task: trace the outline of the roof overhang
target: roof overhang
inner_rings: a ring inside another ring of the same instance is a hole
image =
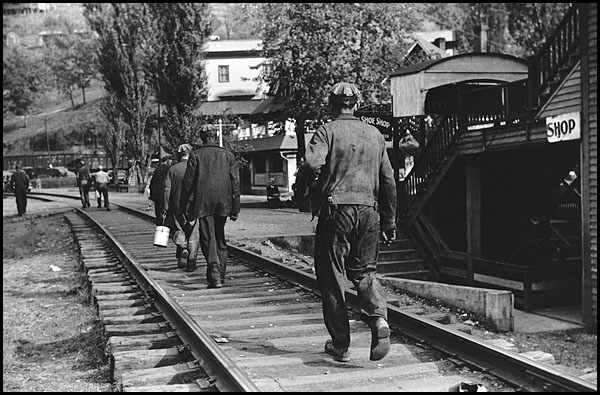
[[[218,101],[211,101],[203,102],[197,111],[202,115],[207,116],[216,116],[228,114],[240,115],[241,116],[249,116],[255,108],[260,104],[261,100],[222,100]]]
[[[527,78],[528,72],[527,60],[508,55],[495,53],[468,53],[428,61],[410,66],[390,75],[391,85],[391,92],[393,99],[392,113],[394,117],[425,115],[424,111],[427,92],[431,89],[441,86],[472,81],[487,81],[510,82]]]

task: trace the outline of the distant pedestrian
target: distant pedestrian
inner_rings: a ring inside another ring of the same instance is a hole
[[[208,288],[221,288],[225,278],[227,258],[227,246],[225,238],[225,224],[228,216],[233,221],[237,220],[240,210],[240,196],[239,171],[233,153],[219,146],[216,131],[211,129],[203,129],[200,134],[204,145],[191,153],[183,179],[179,207],[179,217],[186,217],[192,227],[189,244],[190,248],[186,271],[195,271],[199,243],[207,263],[207,274]],[[189,210],[185,210],[189,202]]]
[[[370,360],[380,360],[389,352],[390,344],[385,293],[376,276],[380,232],[383,240],[388,243],[395,239],[396,189],[393,170],[389,160],[383,135],[373,126],[364,123],[353,115],[358,105],[360,93],[354,84],[338,83],[332,89],[329,96],[329,102],[334,120],[318,128],[307,147],[304,167],[310,170],[307,175],[316,180],[316,194],[312,200],[312,212],[319,218],[315,236],[315,268],[318,284],[322,297],[324,321],[331,337],[325,344],[325,351],[341,362],[349,362],[350,328],[345,300],[346,278],[350,280],[356,288],[362,306],[363,318],[372,330]],[[303,185],[309,185],[310,180]]]
[[[76,168],[77,178],[77,183],[80,195],[81,202],[84,209],[90,207],[89,196],[89,192],[91,188],[91,184],[92,180],[90,174],[89,169],[83,160],[79,160],[77,170]]]
[[[150,183],[150,200],[154,201],[155,213],[155,221],[156,225],[164,225],[161,216],[163,212],[164,204],[164,185],[166,174],[170,167],[170,156],[166,156],[161,159],[161,163],[155,170]]]
[[[102,196],[104,199],[104,206],[108,212],[110,211],[110,207],[108,194],[109,174],[103,170],[103,166],[100,165],[97,172],[94,173],[96,191],[99,193],[98,202],[98,208],[102,208]]]
[[[187,263],[189,255],[189,250],[188,245],[189,235],[184,230],[184,226],[182,219],[177,216],[179,209],[182,182],[187,166],[189,155],[193,148],[190,144],[182,144],[177,149],[177,153],[180,159],[179,162],[171,166],[166,174],[163,200],[164,202],[162,217],[166,218],[165,222],[170,229],[171,237],[176,246],[176,256],[179,268],[187,268]]]
[[[266,193],[267,191],[267,197],[268,205],[273,207],[277,207],[279,205],[280,201],[280,193],[279,188],[275,181],[275,178],[271,177],[267,186]]]
[[[35,179],[36,191],[41,191],[42,189],[42,181],[38,174]]]
[[[15,173],[12,174],[10,182],[10,189],[15,193],[18,216],[22,216],[26,213],[27,203],[27,196],[30,180],[26,173],[23,171],[19,165],[15,165]]]

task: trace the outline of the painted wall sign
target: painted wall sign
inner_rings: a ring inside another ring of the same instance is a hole
[[[547,138],[548,142],[552,143],[580,139],[581,135],[581,119],[580,112],[573,112],[571,113],[563,114],[553,117],[546,118],[546,124]]]

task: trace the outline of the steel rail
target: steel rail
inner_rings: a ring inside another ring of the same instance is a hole
[[[393,304],[388,304],[388,319],[391,325],[401,328],[402,332],[418,340],[422,341],[454,358],[476,367],[484,372],[488,372],[510,383],[518,385],[523,389],[529,391],[578,392],[597,392],[597,385],[520,355],[503,349],[456,330],[448,328],[441,324],[408,312],[404,312]],[[320,295],[315,276],[293,268],[288,267],[268,258],[234,246],[228,246],[228,250],[234,254],[273,273],[291,281]],[[346,290],[346,301],[357,309],[361,307],[356,290]]]
[[[188,314],[177,302],[172,299],[154,279],[147,274],[145,270],[112,234],[102,225],[80,208],[75,208],[78,214],[89,221],[103,233],[107,241],[139,285],[153,302],[157,308],[174,328],[184,343],[190,347],[190,351],[201,368],[211,377],[211,381],[221,392],[259,392],[258,388],[238,366],[227,357],[214,341]]]
[[[456,330],[447,328],[436,322],[405,311],[388,303],[388,318],[391,325],[400,328],[403,333],[445,353],[453,358],[476,367],[481,370],[494,375],[527,391],[568,392],[597,392],[597,385],[549,366],[498,347]],[[276,275],[313,292],[320,296],[316,276],[291,267],[244,249],[229,245],[228,249],[231,253]],[[355,290],[346,290],[346,301],[356,309],[360,308],[360,301]],[[119,205],[123,209],[149,221],[154,221],[154,217],[144,212]],[[73,196],[63,196],[73,198]]]

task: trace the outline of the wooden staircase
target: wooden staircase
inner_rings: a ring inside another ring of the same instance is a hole
[[[380,242],[379,260],[378,258],[377,269],[378,274],[388,277],[402,278],[429,281],[433,281],[433,276],[431,271],[427,269],[426,264],[420,255],[413,242],[404,231],[398,231],[396,240],[389,246]]]

